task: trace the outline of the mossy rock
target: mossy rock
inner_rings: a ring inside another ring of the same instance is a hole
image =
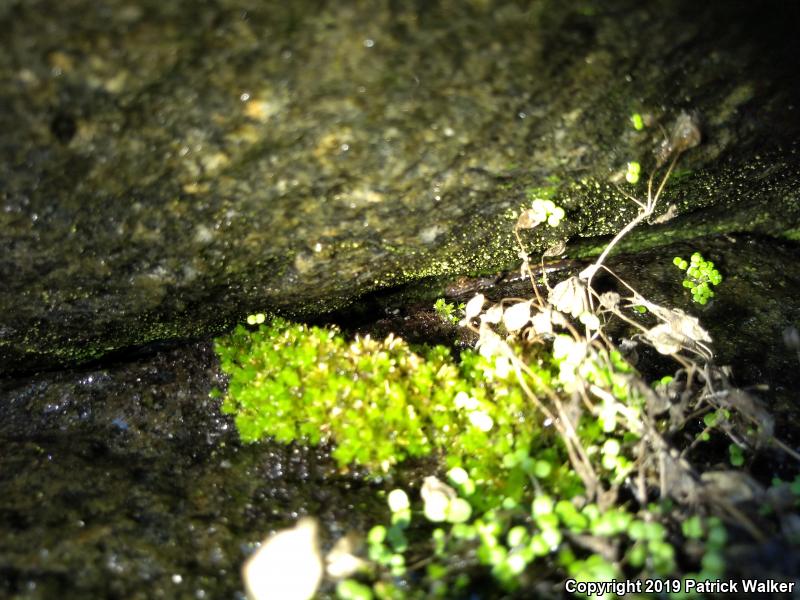
[[[610,234],[636,209],[609,182],[632,159],[648,167],[651,148],[661,141],[657,125],[638,132],[628,120],[635,111],[665,126],[683,109],[703,116],[705,143],[685,157],[664,202],[699,227],[779,233],[798,229],[797,80],[790,46],[797,8],[784,2],[761,4],[678,0],[593,2],[428,2],[420,4],[337,2],[248,3],[232,0],[200,5],[189,1],[128,3],[76,0],[52,6],[37,2],[3,4],[0,21],[5,49],[0,65],[0,151],[0,248],[0,367],[4,372],[79,362],[133,345],[219,332],[253,309],[269,308],[304,317],[345,305],[360,294],[424,277],[499,269],[517,260],[510,229],[529,189],[558,183],[557,198],[568,214],[560,228],[531,240],[539,250],[559,240]]]

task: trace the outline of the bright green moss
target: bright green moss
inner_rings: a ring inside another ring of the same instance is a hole
[[[504,456],[519,448],[525,455],[540,431],[533,410],[517,386],[486,378],[486,373],[494,368],[482,356],[470,351],[463,351],[460,362],[455,361],[446,347],[438,346],[413,351],[402,339],[391,337],[381,341],[366,337],[348,341],[334,328],[310,327],[275,318],[254,330],[240,325],[229,335],[215,342],[223,370],[231,376],[222,410],[235,415],[241,439],[250,442],[269,437],[285,443],[296,441],[304,444],[335,443],[333,455],[342,466],[354,463],[383,471],[406,458],[424,456],[435,451],[446,455],[453,466],[463,466],[482,479],[496,477]]]

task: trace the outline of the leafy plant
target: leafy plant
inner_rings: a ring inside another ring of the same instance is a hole
[[[628,163],[625,178],[628,183],[635,184],[639,182],[641,171],[641,166],[639,162],[634,161]]]
[[[443,297],[436,300],[433,308],[436,314],[444,321],[451,324],[457,324],[461,318],[458,315],[459,312],[463,314],[465,303],[460,303],[457,307],[455,304],[447,302]]]
[[[546,223],[551,227],[557,227],[565,216],[565,212],[563,208],[556,205],[550,198],[534,198],[531,204],[531,208],[524,210],[521,214],[518,220],[518,228],[532,228],[537,226],[542,223]]]
[[[343,467],[352,463],[364,465],[381,473],[407,457],[446,452],[448,463],[472,468],[473,476],[496,483],[495,494],[511,491],[503,486],[503,456],[514,451],[528,452],[535,440],[546,445],[551,436],[530,425],[536,412],[516,386],[509,383],[512,373],[498,371],[495,364],[474,351],[464,351],[456,362],[446,347],[438,346],[414,352],[403,340],[392,336],[380,342],[364,336],[348,342],[335,328],[310,327],[274,318],[252,330],[242,326],[215,342],[223,370],[231,375],[222,410],[236,415],[236,424],[243,441],[255,441],[268,436],[285,443],[296,441],[307,444],[335,443],[333,455]],[[541,380],[549,379],[553,364],[545,364],[541,371]]]
[[[686,271],[686,276],[682,283],[684,287],[689,288],[692,294],[694,302],[704,305],[715,295],[711,287],[718,285],[722,280],[722,276],[716,268],[713,262],[705,260],[698,251],[692,254],[689,262],[680,257],[673,258],[673,264],[683,271]]]

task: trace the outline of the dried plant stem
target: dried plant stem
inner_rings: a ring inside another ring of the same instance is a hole
[[[676,153],[671,162],[655,194],[652,194],[652,185],[655,172],[648,178],[648,198],[646,204],[636,201],[641,208],[637,216],[618,232],[605,248],[598,258],[589,269],[589,273],[587,279],[587,287],[591,288],[591,282],[594,275],[601,266],[613,248],[628,234],[643,221],[652,215],[657,205],[659,199],[681,153]]]

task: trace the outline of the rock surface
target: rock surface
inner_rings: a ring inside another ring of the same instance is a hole
[[[555,240],[609,234],[636,210],[610,183],[635,158],[649,169],[661,132],[682,109],[702,115],[705,143],[683,159],[663,204],[689,216],[669,231],[680,238],[687,224],[716,231],[753,230],[774,234],[798,227],[800,100],[792,43],[798,10],[792,3],[667,0],[563,3],[558,1],[318,2],[169,2],[11,1],[0,6],[0,246],[0,370],[7,372],[79,362],[128,346],[218,332],[256,308],[310,315],[344,305],[362,293],[426,276],[495,269],[516,261],[510,231],[528,190],[550,185],[568,214],[563,225],[533,240],[541,250]],[[632,111],[653,119],[654,125],[638,133],[628,123]]]
[[[385,505],[371,486],[353,474],[343,476],[324,450],[261,444],[241,447],[233,424],[218,412],[218,402],[208,398],[212,387],[221,383],[213,350],[208,343],[195,343],[153,355],[93,368],[47,373],[0,384],[0,597],[37,599],[56,598],[243,598],[240,565],[269,532],[293,524],[299,515],[314,514],[323,525],[325,550],[350,528],[361,531],[384,517]]]

